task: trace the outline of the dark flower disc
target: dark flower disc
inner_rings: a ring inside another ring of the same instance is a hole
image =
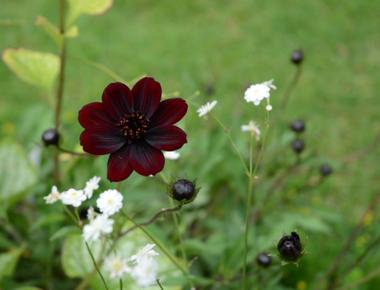
[[[123,83],[111,83],[105,88],[102,97],[102,102],[96,102],[85,105],[79,112],[79,121],[84,129],[79,139],[84,151],[94,155],[110,154],[108,161],[108,171],[107,176],[110,181],[120,181],[126,179],[134,171],[144,176],[155,175],[163,169],[165,161],[162,150],[171,151],[181,148],[187,141],[186,133],[174,124],[181,120],[186,113],[188,106],[182,98],[172,98],[161,101],[161,85],[151,77],[144,77],[137,82],[131,90]]]

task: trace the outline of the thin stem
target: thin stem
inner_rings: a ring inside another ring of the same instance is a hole
[[[294,75],[292,80],[288,85],[281,99],[282,101],[281,107],[285,110],[289,101],[291,94],[296,86],[299,80],[302,73],[302,65],[297,65],[297,67]]]
[[[223,130],[227,137],[233,149],[238,156],[243,167],[247,175],[249,174],[249,170],[246,164],[242,155],[236,145],[231,136],[230,131],[216,116],[210,113],[210,114],[212,117]]]
[[[176,211],[172,211],[172,216],[174,223],[175,228],[179,244],[179,246],[183,261],[185,262],[187,273],[189,273],[189,267],[187,261],[187,256],[185,250],[183,246],[183,242],[181,234],[179,227],[179,223],[178,218],[176,214]],[[174,206],[172,198],[168,196],[169,201],[172,208]],[[191,279],[189,279],[189,282],[192,289],[194,286]]]
[[[163,290],[164,290],[164,289],[159,280],[160,279],[156,279],[156,282],[160,289]]]
[[[163,209],[158,212],[152,217],[148,220],[144,222],[140,223],[137,224],[137,223],[128,229],[120,233],[119,238],[126,235],[134,230],[151,224],[155,222],[158,218],[167,213],[171,212],[175,212],[181,209],[182,208],[182,204],[179,205],[175,207]]]
[[[244,244],[244,250],[243,257],[244,255],[243,268],[242,280],[243,282],[242,289],[247,289],[247,281],[246,276],[247,266],[248,244],[249,224],[249,220],[251,207],[250,205],[252,201],[253,175],[252,177],[253,169],[253,134],[250,134],[249,151],[249,171],[248,182],[247,197],[246,208],[245,223]]]
[[[358,223],[352,230],[341,250],[336,257],[326,275],[328,281],[327,285],[325,289],[327,290],[331,290],[335,288],[337,281],[337,273],[339,269],[340,263],[344,262],[344,258],[347,254],[351,248],[355,241],[357,237],[360,233],[364,225],[365,219],[367,215],[375,209],[380,201],[380,190],[373,198],[361,216]]]
[[[190,281],[191,278],[185,267],[182,266],[176,258],[172,255],[170,253],[162,243],[151,235],[145,228],[141,226],[141,228],[139,225],[139,228],[153,243],[157,245],[157,246],[169,259]],[[138,225],[137,223],[124,212],[123,211],[124,214],[130,222],[131,221],[134,225]]]
[[[65,32],[65,0],[59,0],[59,30],[62,37],[62,40],[59,53],[60,66],[59,71],[59,77],[56,95],[56,102],[54,118],[55,129],[59,131],[60,124],[62,105],[63,95],[64,91],[65,73],[66,55]],[[59,165],[59,153],[60,152],[56,151],[54,157],[54,179],[56,183],[59,183],[60,178]]]
[[[380,267],[378,267],[367,275],[361,279],[355,282],[353,282],[348,286],[344,286],[337,289],[339,290],[346,290],[357,289],[357,285],[358,286],[367,282],[379,276],[380,274]]]
[[[110,290],[109,289],[106,282],[104,277],[101,272],[99,268],[92,252],[87,242],[85,242],[86,247],[89,254],[91,258],[93,265],[101,279],[104,286],[106,290]]]
[[[120,277],[119,282],[119,289],[122,290],[123,290],[123,281]]]
[[[86,157],[90,157],[90,155],[86,153],[72,151],[67,149],[62,148],[61,146],[57,146],[56,148],[62,153],[64,153],[76,156]]]
[[[248,239],[249,235],[249,230],[251,211],[253,199],[253,191],[254,179],[257,173],[258,167],[261,162],[265,145],[269,130],[270,126],[269,119],[269,113],[267,113],[266,124],[262,145],[258,153],[257,159],[254,167],[252,170],[253,164],[253,134],[251,135],[250,142],[250,156],[248,184],[247,196],[246,209],[245,226],[244,241],[244,260],[243,269],[242,290],[247,289],[246,269],[247,265],[247,259],[249,247]]]

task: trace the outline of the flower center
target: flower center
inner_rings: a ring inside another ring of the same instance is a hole
[[[145,116],[145,115],[139,112],[135,112],[130,114],[125,114],[120,120],[118,124],[123,135],[129,139],[129,140],[134,141],[139,139],[143,136],[147,129],[150,123],[150,122]]]

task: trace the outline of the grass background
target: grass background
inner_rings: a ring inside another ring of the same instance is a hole
[[[110,11],[100,17],[81,17],[79,21],[80,36],[68,42],[68,52],[63,123],[64,141],[67,147],[75,147],[81,129],[76,120],[76,113],[85,103],[99,99],[102,89],[113,79],[102,72],[82,62],[78,58],[105,64],[128,81],[142,74],[152,75],[161,82],[165,92],[179,91],[182,97],[187,98],[199,89],[200,95],[192,100],[199,104],[213,98],[219,101],[216,113],[233,132],[238,144],[241,137],[239,126],[251,119],[262,119],[262,111],[247,105],[243,99],[243,91],[249,84],[273,78],[279,90],[271,97],[275,111],[280,97],[295,70],[288,59],[293,49],[302,48],[306,55],[301,79],[292,97],[285,118],[289,120],[300,117],[307,121],[306,145],[334,164],[336,173],[323,193],[321,202],[332,210],[338,209],[346,218],[347,224],[353,224],[371,195],[378,191],[379,162],[378,151],[344,167],[342,160],[371,142],[380,130],[379,113],[380,67],[379,2],[355,0],[307,0],[258,1],[194,0],[179,1],[168,0],[154,1],[150,0],[128,1],[116,0]],[[29,146],[39,141],[42,128],[38,127],[38,118],[54,123],[43,98],[53,99],[55,95],[40,91],[20,81],[0,61],[0,117],[2,138],[10,136]],[[57,23],[57,2],[47,0],[19,1],[3,0],[0,15],[0,50],[10,47],[21,47],[44,51],[55,52],[55,48],[46,35],[33,24],[37,15],[45,16]],[[185,154],[200,157],[191,163],[193,172],[207,157],[207,151],[198,156],[197,147],[200,140],[196,138],[205,126],[198,119],[193,109],[187,117],[186,127],[189,131],[189,146]],[[23,119],[29,116],[36,118],[36,127],[26,126]],[[219,135],[203,134],[201,138],[212,138],[218,149]],[[228,168],[233,163],[219,162],[217,167]],[[225,145],[218,154],[232,154]],[[342,240],[339,232],[331,238],[332,242]],[[214,89],[213,96],[207,96],[207,86]]]

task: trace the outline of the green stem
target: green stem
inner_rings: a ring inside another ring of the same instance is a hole
[[[253,134],[251,134],[250,139],[250,159],[249,164],[248,187],[247,191],[246,212],[245,221],[244,244],[244,260],[243,269],[242,288],[243,290],[247,289],[247,279],[246,275],[247,269],[247,259],[249,247],[249,230],[251,213],[252,209],[253,197],[253,191],[254,179],[257,173],[258,167],[261,162],[265,145],[269,130],[269,113],[267,113],[266,124],[262,145],[258,153],[257,160],[253,169],[253,139]]]
[[[229,131],[229,130],[217,117],[210,113],[210,114],[212,117],[216,122],[223,130],[227,137],[233,149],[239,158],[240,161],[247,175],[249,174],[249,169],[248,169],[243,157],[240,152],[235,143]]]
[[[160,289],[163,290],[164,290],[163,286],[162,285],[159,280],[160,279],[156,279],[156,282]]]
[[[119,289],[122,290],[123,290],[123,281],[120,277],[119,282]]]
[[[59,77],[56,95],[56,102],[54,118],[55,129],[59,131],[61,115],[63,95],[64,91],[65,73],[66,55],[65,32],[65,0],[59,0],[59,27],[60,33],[62,37],[62,40],[59,53],[60,66],[59,71]],[[54,172],[53,172],[55,183],[59,183],[60,178],[59,163],[59,151],[57,150],[54,154]]]
[[[166,248],[161,242],[154,237],[143,227],[139,226],[139,227],[144,234],[155,244],[157,245],[157,246],[181,272],[190,280],[191,278],[185,267],[181,265],[181,264]],[[134,225],[138,225],[135,221],[124,212],[123,212],[127,219],[133,223]]]
[[[99,268],[92,252],[87,242],[85,242],[86,247],[89,254],[91,258],[93,265],[101,279],[104,286],[106,290],[110,290],[109,289],[103,275],[102,274]]]

